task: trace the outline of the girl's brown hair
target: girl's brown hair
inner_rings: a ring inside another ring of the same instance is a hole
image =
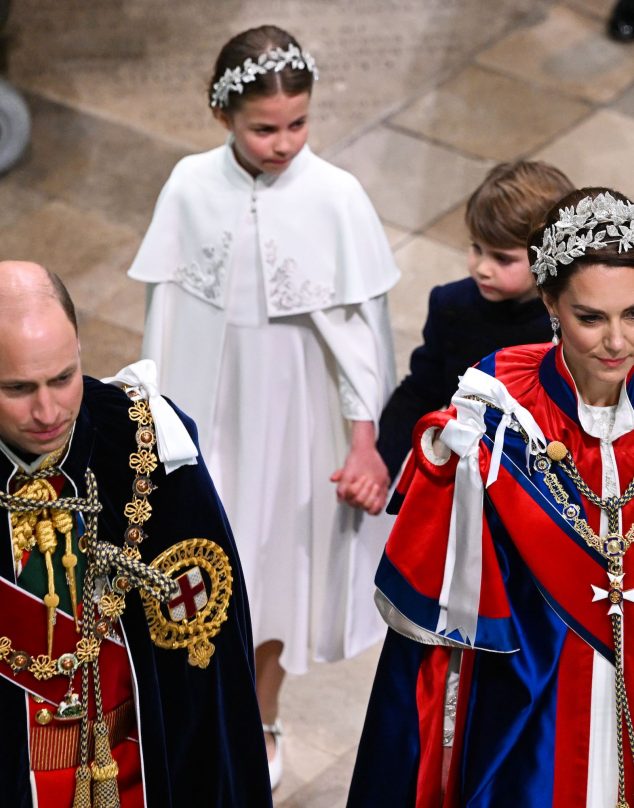
[[[259,27],[246,30],[229,40],[223,47],[218,56],[208,89],[209,100],[211,105],[214,86],[225,73],[227,69],[232,70],[243,65],[248,58],[256,62],[260,55],[276,48],[287,50],[291,44],[302,50],[296,39],[284,30],[272,25],[264,25]],[[314,79],[312,71],[305,69],[297,69],[288,65],[279,71],[271,70],[257,76],[254,81],[243,83],[243,92],[230,92],[227,97],[227,103],[221,108],[229,113],[239,109],[244,100],[256,96],[269,96],[281,92],[291,96],[298,95],[305,92],[311,93]]]

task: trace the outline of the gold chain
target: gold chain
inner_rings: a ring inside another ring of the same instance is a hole
[[[634,539],[634,523],[626,534],[618,537],[622,539],[622,549],[610,544],[617,540],[617,533],[612,533],[605,537],[601,537],[592,529],[587,520],[579,516],[578,506],[570,506],[569,496],[558,478],[551,472],[545,472],[544,480],[557,503],[563,506],[563,514],[567,521],[571,523],[574,530],[583,538],[587,545],[612,562],[616,549],[622,555],[629,549]],[[569,509],[570,517],[565,512]]]
[[[543,469],[545,482],[557,502],[564,506],[563,513],[586,543],[608,561],[610,589],[606,594],[609,603],[618,604],[618,609],[610,613],[613,635],[615,659],[615,700],[617,735],[618,797],[616,808],[629,808],[626,793],[623,734],[627,732],[631,750],[634,755],[634,731],[624,675],[623,652],[623,616],[622,612],[623,594],[622,588],[623,559],[634,539],[634,523],[625,535],[619,533],[619,510],[634,498],[634,479],[629,484],[621,497],[599,498],[581,477],[571,456],[564,445],[559,442],[551,442],[546,449],[548,457],[556,462],[577,488],[582,495],[607,513],[609,533],[605,537],[598,536],[585,519],[580,517],[578,505],[570,505],[568,495],[560,481],[552,471]]]
[[[546,485],[557,503],[563,507],[563,516],[588,545],[608,561],[610,590],[606,595],[610,603],[623,604],[622,582],[623,558],[634,540],[634,522],[625,535],[619,533],[619,510],[634,498],[634,478],[620,497],[601,498],[588,486],[579,473],[573,459],[564,444],[554,440],[546,448],[547,458],[539,454],[534,463],[535,469],[543,474]],[[630,808],[626,796],[623,734],[627,732],[631,751],[634,757],[634,729],[625,682],[623,659],[623,616],[620,610],[610,613],[615,651],[615,698],[617,733],[618,791],[616,808]],[[597,534],[580,514],[580,507],[570,503],[569,495],[556,475],[551,470],[551,461],[556,462],[582,495],[607,513],[609,534],[603,537]],[[467,397],[476,400],[503,413],[501,408],[478,396],[472,395]],[[528,435],[518,423],[517,430],[528,444]]]
[[[53,659],[51,652],[52,642],[50,638],[48,652],[34,657],[23,650],[14,648],[11,638],[0,636],[0,661],[6,662],[14,673],[25,671],[33,675],[36,680],[47,680],[56,675],[72,675],[78,667],[97,661],[102,641],[111,631],[110,621],[118,619],[125,609],[125,595],[131,586],[129,577],[123,573],[114,577],[112,590],[101,596],[98,607],[102,617],[95,621],[91,636],[81,636],[73,650]],[[134,560],[140,559],[139,544],[147,537],[141,526],[150,518],[152,509],[147,497],[155,488],[148,475],[157,468],[158,461],[154,452],[155,436],[151,413],[146,401],[138,400],[128,410],[129,418],[138,424],[136,435],[136,449],[130,456],[129,465],[136,472],[132,487],[133,496],[123,509],[129,523],[124,534],[124,554]],[[44,502],[56,501],[62,508],[55,512],[70,516],[70,510],[82,511],[94,518],[100,509],[95,484],[93,496],[90,481],[95,479],[88,469],[87,478],[89,496],[87,501],[78,497],[58,499],[55,491],[48,481],[38,478],[30,482],[45,484],[29,488],[27,483],[14,495],[2,494],[0,506],[12,511],[12,525],[20,526],[29,522],[28,517],[34,514],[36,519],[45,510]],[[29,548],[28,542],[23,542],[25,531],[20,529],[20,546],[14,541],[14,549],[34,549],[35,541]],[[80,540],[80,549],[86,553],[91,531],[87,530]],[[47,466],[44,476],[53,476],[58,470]]]

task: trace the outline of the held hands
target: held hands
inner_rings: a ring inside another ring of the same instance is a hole
[[[361,508],[373,516],[382,511],[386,503],[389,484],[389,475],[387,469],[375,447],[375,433],[373,423],[368,421],[353,421],[351,447],[342,468],[338,469],[331,475],[330,480],[338,484],[336,490],[338,499],[354,507]]]

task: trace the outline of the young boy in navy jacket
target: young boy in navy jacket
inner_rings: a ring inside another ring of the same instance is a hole
[[[468,200],[465,219],[471,239],[467,262],[470,277],[433,288],[430,295],[427,319],[423,329],[423,343],[411,353],[410,372],[395,389],[381,415],[377,448],[389,471],[391,480],[395,478],[410,448],[413,427],[423,414],[447,406],[458,385],[458,376],[484,356],[499,348],[518,344],[544,342],[551,338],[549,318],[537,291],[529,266],[526,244],[529,233],[553,204],[573,188],[568,178],[556,168],[543,162],[518,161],[495,166]]]

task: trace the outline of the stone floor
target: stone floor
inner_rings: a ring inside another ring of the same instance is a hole
[[[138,356],[143,319],[143,289],[126,279],[125,272],[148,222],[157,193],[175,161],[185,153],[210,148],[224,139],[205,106],[205,85],[218,48],[233,32],[271,21],[293,31],[318,62],[322,73],[314,97],[311,141],[316,151],[360,177],[380,213],[404,277],[390,296],[400,371],[419,337],[431,285],[464,276],[466,239],[462,219],[465,199],[493,163],[518,157],[544,158],[564,169],[576,184],[608,184],[634,195],[634,48],[612,43],[603,34],[612,0],[347,0],[345,4],[329,0],[120,0],[94,4],[80,0],[23,0],[14,4],[10,22],[9,76],[28,99],[33,121],[32,145],[21,164],[0,180],[0,239],[2,257],[35,259],[63,275],[79,307],[85,368],[94,375],[105,375]],[[355,660],[315,668],[305,677],[290,679],[284,693],[286,773],[275,800],[279,808],[339,808],[343,804],[378,649],[373,648]]]

